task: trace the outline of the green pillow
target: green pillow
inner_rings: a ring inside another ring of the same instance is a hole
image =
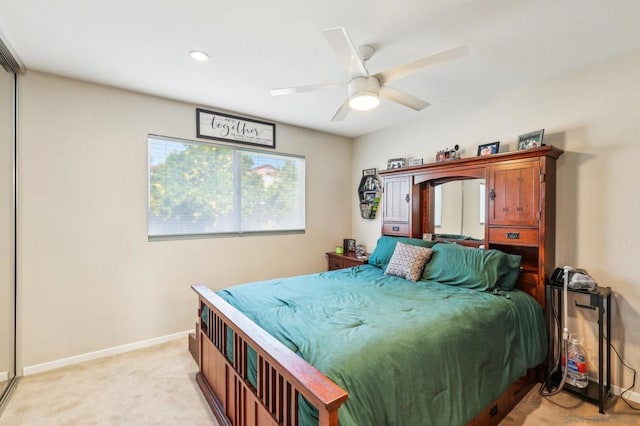
[[[504,257],[499,270],[500,275],[496,284],[496,287],[505,291],[510,291],[514,289],[516,285],[520,272],[521,256],[511,254],[503,253]]]
[[[432,258],[425,268],[423,275],[423,280],[436,281],[443,284],[458,286],[482,291],[487,290],[492,290],[497,287],[503,290],[511,290],[515,285],[519,271],[520,256],[510,255],[494,249],[488,250],[466,247],[461,245],[441,243],[433,247],[434,252]],[[514,268],[516,261],[518,265]]]
[[[390,260],[395,250],[397,242],[429,248],[433,247],[437,242],[404,237],[383,236],[379,238],[373,253],[369,256],[368,263],[386,270]]]

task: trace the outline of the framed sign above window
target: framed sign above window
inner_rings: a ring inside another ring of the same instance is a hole
[[[239,117],[227,114],[196,108],[196,123],[197,137],[236,143],[248,144],[262,147],[275,149],[276,145],[275,130],[275,123]]]

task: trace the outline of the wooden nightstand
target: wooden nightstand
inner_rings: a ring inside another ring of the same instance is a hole
[[[346,268],[366,264],[368,261],[368,256],[365,258],[359,258],[353,253],[340,254],[333,252],[327,252],[326,254],[328,262],[328,271]]]

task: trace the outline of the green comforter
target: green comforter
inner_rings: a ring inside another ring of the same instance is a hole
[[[342,270],[241,285],[222,290],[218,294],[348,392],[350,398],[339,410],[340,425],[462,425],[483,409],[529,368],[539,364],[545,359],[547,348],[546,331],[541,308],[531,297],[517,290],[504,296],[425,281],[414,283],[400,278],[384,275],[382,269],[367,265]],[[301,424],[311,423],[309,411],[301,405]]]

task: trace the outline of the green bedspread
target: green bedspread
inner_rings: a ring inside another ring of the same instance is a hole
[[[384,274],[380,268],[367,265],[342,270],[241,285],[222,290],[218,294],[348,392],[350,398],[339,410],[340,425],[463,425],[503,392],[513,381],[544,360],[547,350],[546,331],[541,308],[531,297],[517,290],[510,292],[508,297],[425,281],[414,283]],[[312,422],[306,409],[301,406],[301,425]]]

